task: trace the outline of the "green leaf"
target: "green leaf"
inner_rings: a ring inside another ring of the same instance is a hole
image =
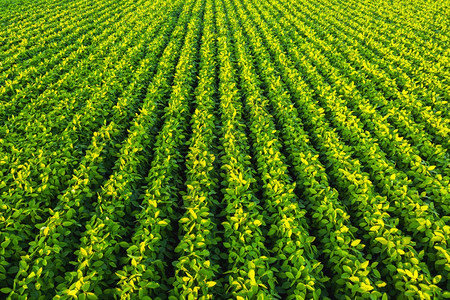
[[[375,240],[384,245],[385,245],[389,242],[384,238],[382,237],[379,237],[375,238]]]
[[[438,275],[434,277],[433,280],[433,284],[437,284],[441,281],[442,277],[441,275]]]
[[[87,299],[93,300],[97,300],[98,299],[97,295],[96,295],[93,293],[87,293]]]
[[[91,282],[86,282],[88,283],[84,283],[81,288],[82,290],[86,292],[89,291],[90,283]]]
[[[351,247],[356,247],[359,243],[360,245],[361,240],[360,239],[356,239],[358,240],[354,240],[351,244]]]
[[[6,294],[8,294],[13,290],[10,288],[5,287],[5,288],[0,289],[0,292]]]
[[[396,272],[397,270],[397,269],[394,265],[390,264],[386,266],[387,269],[392,272]]]
[[[99,267],[103,265],[104,264],[103,261],[97,261],[93,263],[94,268],[95,267]]]
[[[343,268],[344,272],[351,274],[354,272],[352,270],[349,266],[345,265],[344,265]]]
[[[1,243],[1,247],[4,249],[10,244],[11,240],[9,239],[7,239]]]
[[[88,257],[88,253],[87,252],[84,248],[80,248],[80,254],[85,257]]]
[[[253,269],[249,270],[248,275],[251,280],[253,280],[255,277],[255,271],[256,270]]]
[[[146,294],[146,290],[144,289],[140,289],[138,294],[140,299],[142,299]]]
[[[147,284],[146,287],[152,289],[158,288],[160,285],[159,283],[155,282],[151,282]]]

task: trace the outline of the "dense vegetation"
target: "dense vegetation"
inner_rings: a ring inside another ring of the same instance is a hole
[[[450,296],[450,1],[426,0],[170,0],[0,0],[0,279],[0,298],[23,299],[320,299],[442,299]]]

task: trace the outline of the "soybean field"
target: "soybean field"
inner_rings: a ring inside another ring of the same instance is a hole
[[[450,299],[450,0],[0,0],[0,299],[349,299]]]

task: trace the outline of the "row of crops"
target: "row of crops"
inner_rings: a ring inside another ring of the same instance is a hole
[[[320,0],[316,1],[272,0],[0,0],[0,279],[0,298],[17,299],[383,299],[450,299],[450,25],[448,0]]]

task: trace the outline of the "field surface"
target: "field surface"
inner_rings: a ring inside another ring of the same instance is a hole
[[[340,299],[442,299],[450,297],[450,1],[422,0],[67,0],[0,0],[0,298],[14,299]]]

